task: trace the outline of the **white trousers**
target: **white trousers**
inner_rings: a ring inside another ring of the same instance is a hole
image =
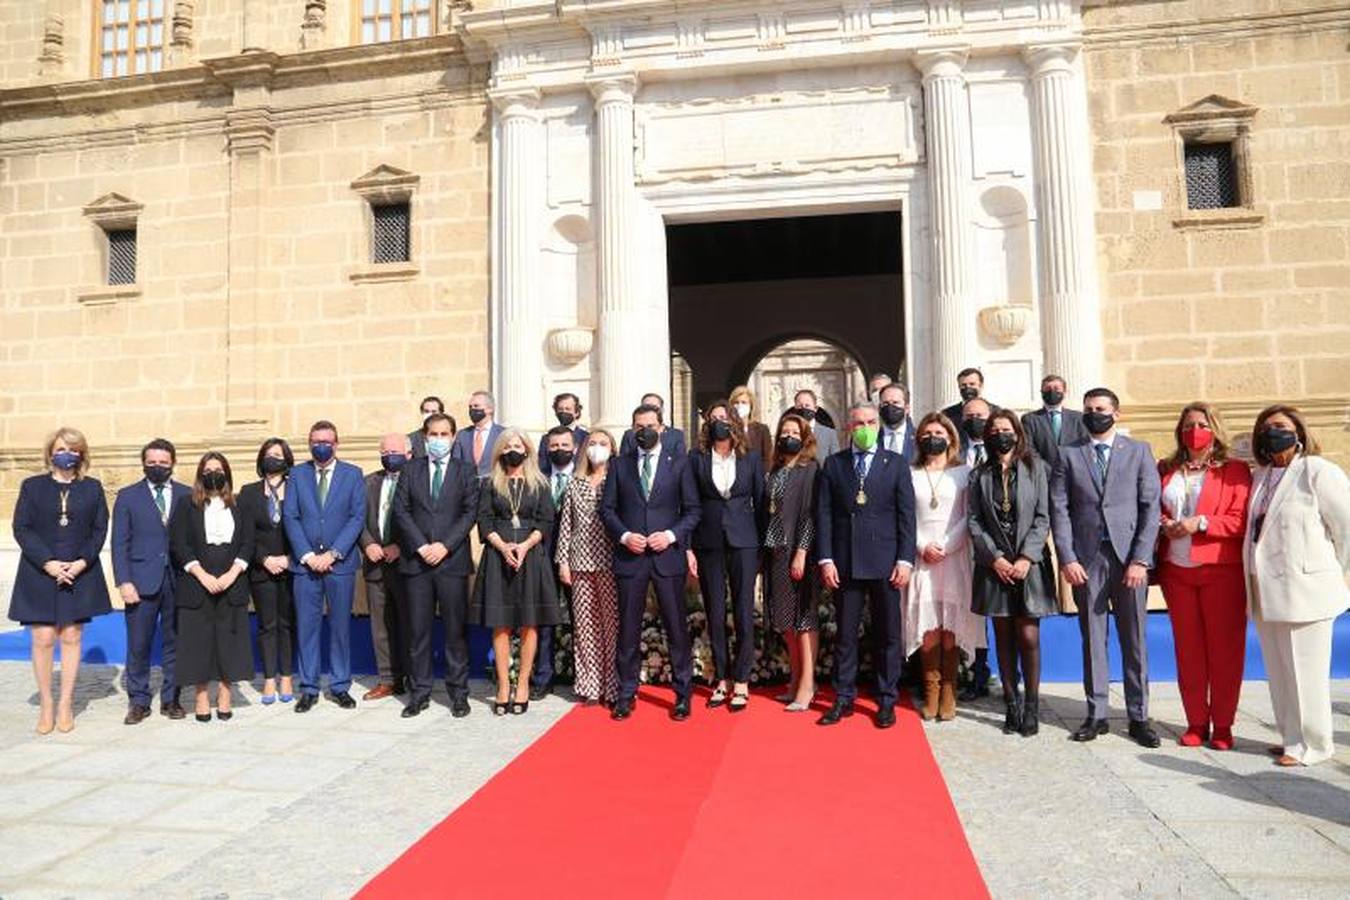
[[[1334,754],[1330,672],[1334,618],[1304,623],[1269,622],[1257,617],[1255,623],[1261,647],[1277,728],[1281,734],[1285,753],[1307,766],[1330,759]]]

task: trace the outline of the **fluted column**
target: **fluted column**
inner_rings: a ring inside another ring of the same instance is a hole
[[[543,319],[535,275],[538,245],[535,235],[537,177],[535,171],[545,157],[536,112],[540,95],[536,88],[525,88],[490,92],[498,120],[498,163],[500,170],[495,227],[499,261],[498,276],[497,329],[500,336],[500,382],[497,387],[497,420],[528,428],[541,422],[546,411],[543,386]]]
[[[600,379],[598,422],[612,426],[625,425],[638,396],[647,390],[666,393],[665,385],[646,380],[652,378],[651,342],[643,340],[648,318],[641,293],[637,260],[634,159],[634,96],[637,80],[630,74],[614,74],[590,81],[595,109],[594,149],[596,161],[595,208],[599,312],[598,341]]]
[[[1032,85],[1032,124],[1039,238],[1042,339],[1046,371],[1065,377],[1072,391],[1082,392],[1101,383],[1102,335],[1095,262],[1095,230],[1092,213],[1092,187],[1082,81],[1074,62],[1077,45],[1030,46],[1024,53]]]
[[[932,403],[940,407],[956,392],[956,374],[965,366],[975,365],[973,288],[974,282],[970,198],[972,149],[967,88],[963,70],[966,54],[963,48],[922,52],[915,61],[923,75],[926,147],[930,208],[930,232],[932,236]]]

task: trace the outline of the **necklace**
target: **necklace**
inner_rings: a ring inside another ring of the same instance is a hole
[[[523,501],[524,489],[524,480],[519,478],[513,478],[508,481],[508,503],[510,508],[512,527],[518,530],[521,526],[519,515],[519,510]]]
[[[937,483],[934,482],[931,474],[931,470],[926,467],[924,469],[925,475],[930,487],[930,495],[929,508],[936,511],[940,506],[938,492],[945,475],[945,467],[938,470],[938,474]]]
[[[69,524],[68,507],[69,487],[65,487],[60,490],[59,498],[60,500],[60,513],[58,521],[59,526],[66,528]]]
[[[1001,505],[1004,515],[1010,514],[1012,501],[1010,480],[1012,471],[1011,466],[1002,466],[1000,471],[1003,494]]]

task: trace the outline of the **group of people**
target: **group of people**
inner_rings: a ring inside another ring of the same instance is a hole
[[[311,426],[305,462],[279,437],[262,443],[254,463],[258,479],[237,489],[229,461],[214,451],[198,460],[191,485],[174,481],[175,447],[154,439],[141,451],[145,478],[118,491],[112,514],[113,579],[126,607],[128,725],[151,715],[150,648],[157,631],[162,642],[161,714],[183,719],[180,689],[192,686],[196,719],[211,721],[210,682],[216,681],[215,717],[231,718],[231,685],[254,678],[247,605],[257,609],[263,704],[289,703],[306,713],[320,697],[321,633],[327,609],[331,700],[352,709],[349,621],[356,578],[364,578],[380,681],[362,699],[405,695],[404,718],[427,711],[432,690],[432,623],[443,622],[446,686],[453,716],[469,715],[467,624],[491,629],[496,680],[493,714],[520,714],[551,689],[555,627],[572,621],[576,694],[622,721],[635,713],[643,613],[654,594],[668,645],[676,721],[691,715],[694,673],[684,585],[697,579],[707,618],[714,667],[706,706],[738,712],[750,705],[757,584],[762,592],[765,626],[783,635],[790,653],[790,684],[777,698],[792,713],[814,706],[821,588],[829,590],[837,622],[832,703],[817,720],[828,727],[854,714],[863,610],[870,612],[878,728],[893,726],[903,659],[917,659],[925,720],[954,718],[961,661],[975,673],[963,699],[988,690],[986,619],[992,622],[1008,733],[1037,734],[1041,618],[1060,612],[1059,579],[1071,585],[1081,629],[1087,717],[1070,737],[1087,742],[1108,731],[1108,617],[1114,617],[1122,656],[1129,736],[1147,748],[1161,743],[1148,715],[1146,595],[1150,581],[1161,585],[1171,617],[1187,728],[1180,743],[1229,749],[1241,682],[1248,612],[1258,628],[1282,745],[1273,749],[1282,765],[1313,764],[1333,754],[1329,676],[1333,620],[1349,605],[1343,573],[1350,567],[1350,491],[1344,471],[1324,459],[1298,410],[1278,404],[1261,412],[1251,431],[1255,471],[1233,456],[1217,410],[1198,401],[1183,408],[1166,459],[1117,429],[1120,401],[1108,388],[1087,390],[1080,410],[1065,408],[1065,380],[1046,375],[1040,408],[1021,416],[988,402],[978,369],[957,376],[961,402],[913,421],[906,387],[880,375],[836,431],[809,389],[769,429],[745,385],[705,407],[694,439],[666,423],[663,398],[644,394],[623,435],[583,427],[580,398],[566,392],[553,399],[557,424],[534,444],[522,430],[497,424],[491,393],[474,392],[463,432],[436,396],[423,399],[421,429],[382,437],[379,470],[367,475],[340,458],[337,428],[325,420]],[[23,482],[13,523],[22,557],[9,616],[31,627],[42,733],[70,729],[82,623],[111,609],[99,560],[110,519],[83,434],[62,427],[44,447],[48,471]],[[53,650],[62,643],[60,700],[52,698]]]

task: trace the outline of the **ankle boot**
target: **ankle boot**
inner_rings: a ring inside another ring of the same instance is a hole
[[[1023,726],[1023,711],[1021,699],[1017,694],[1009,696],[1005,694],[1005,721],[1003,727],[1003,734],[1013,734],[1019,732]]]
[[[944,647],[942,650],[938,713],[937,717],[939,721],[949,721],[955,718],[956,710],[956,679],[959,659],[958,652],[955,647]]]
[[[938,646],[923,646],[920,651],[920,659],[922,671],[924,696],[923,705],[920,711],[922,719],[926,721],[932,720],[938,713],[941,676],[939,661],[940,650]]]
[[[1027,696],[1023,706],[1020,732],[1023,737],[1030,737],[1036,735],[1039,731],[1038,708],[1038,697]]]

